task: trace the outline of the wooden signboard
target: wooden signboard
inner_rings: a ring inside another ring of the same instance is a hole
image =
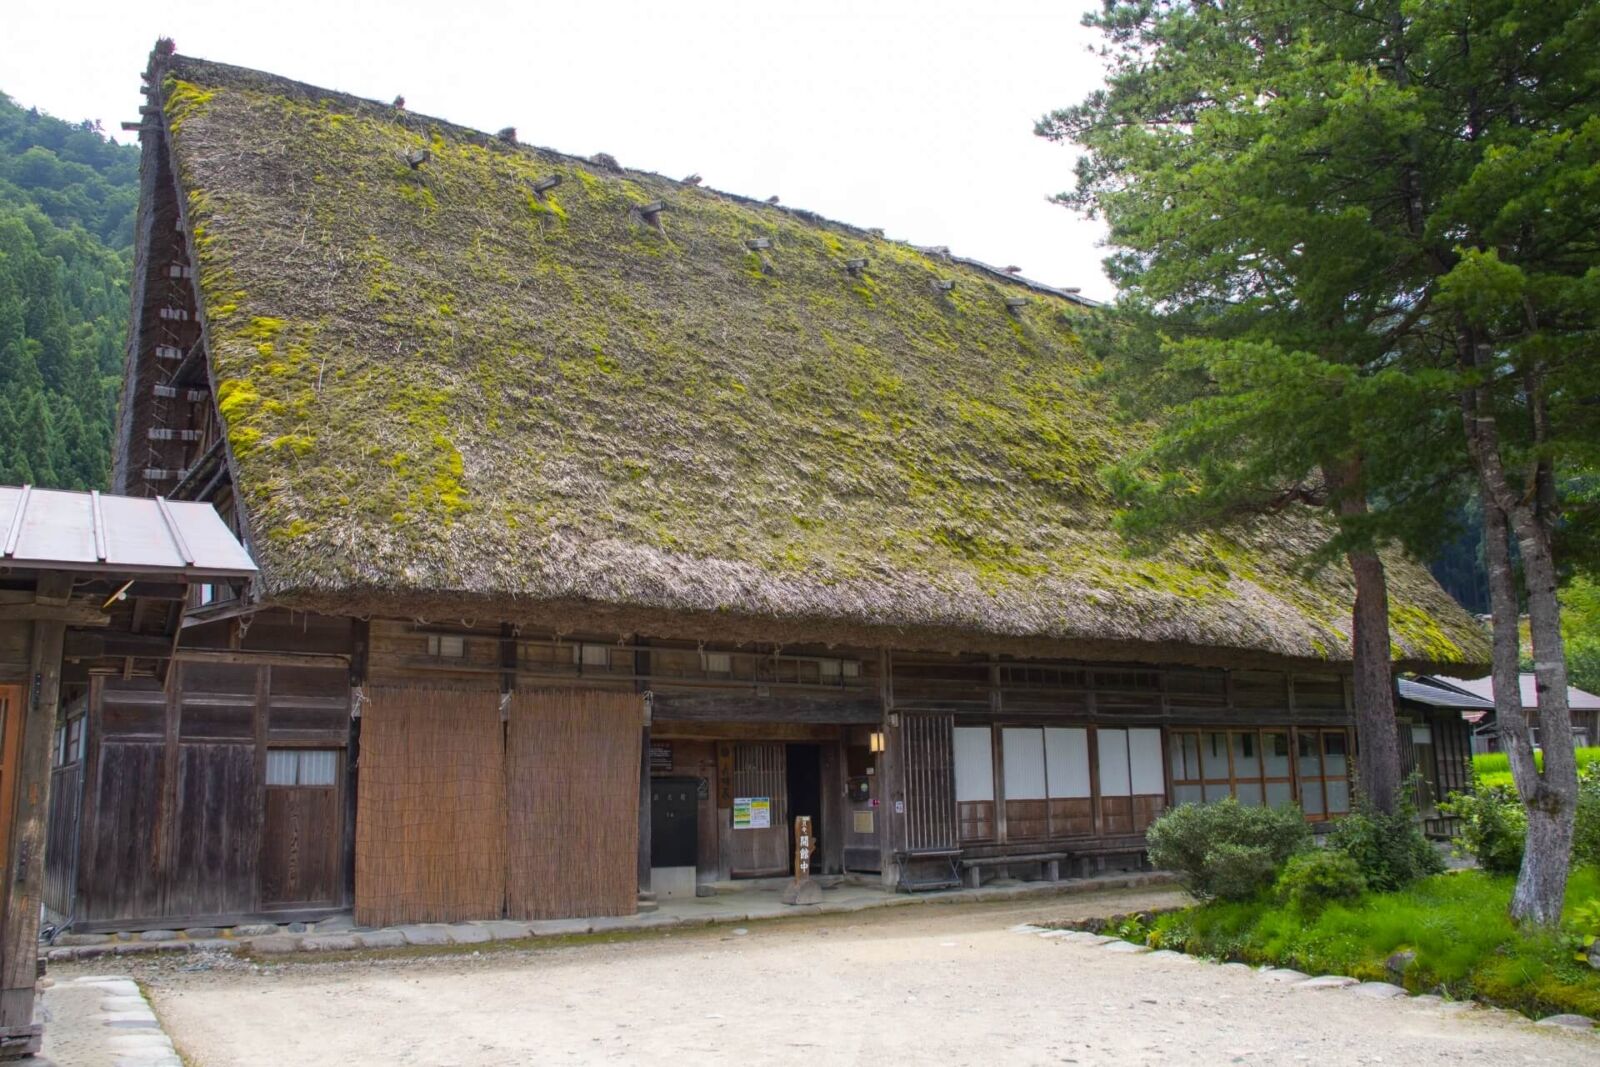
[[[810,876],[811,863],[815,842],[812,832],[812,821],[810,816],[798,816],[795,820],[794,843],[794,871],[797,880],[803,880]]]

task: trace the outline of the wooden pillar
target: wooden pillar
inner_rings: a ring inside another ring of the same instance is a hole
[[[3,903],[3,922],[0,926],[0,1056],[24,1055],[38,1051],[42,1033],[33,1023],[39,917],[44,874],[44,854],[50,778],[50,747],[57,719],[65,625],[57,620],[33,622],[29,674],[23,696],[21,749],[17,767],[12,843]],[[36,598],[64,602],[71,595],[70,575],[49,572],[39,579]]]
[[[883,712],[879,727],[884,737],[883,750],[877,755],[877,795],[880,799],[877,817],[879,836],[881,881],[885,887],[894,888],[899,884],[900,870],[896,853],[902,849],[905,835],[904,824],[905,787],[900,732],[893,724],[898,717],[894,710],[892,678],[892,654],[887,650],[882,650],[879,657],[880,691],[883,703]]]
[[[640,767],[639,821],[637,867],[639,892],[642,896],[652,893],[651,854],[652,815],[650,761],[651,729],[648,718],[642,727]]]
[[[348,734],[344,804],[342,828],[343,884],[343,904],[353,908],[355,901],[355,834],[359,785],[359,767],[361,720],[358,699],[364,693],[370,644],[370,622],[356,618],[351,625],[351,652],[349,678],[351,701]]]
[[[651,669],[650,654],[645,647],[645,639],[635,636],[634,671],[636,678],[636,691],[643,691],[643,721],[641,732],[638,816],[637,875],[639,896],[649,899],[653,893],[652,874],[652,810],[650,761],[652,705],[644,688]]]

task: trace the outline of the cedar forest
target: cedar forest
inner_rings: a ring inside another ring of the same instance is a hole
[[[0,92],[0,484],[31,484],[67,488],[103,488],[108,481],[118,383],[123,361],[139,157],[138,147],[116,145],[93,122],[68,123],[22,107]]]

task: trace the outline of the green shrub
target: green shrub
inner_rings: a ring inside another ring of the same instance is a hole
[[[1186,889],[1199,899],[1247,899],[1270,887],[1288,858],[1308,846],[1311,836],[1300,810],[1244,806],[1231,798],[1207,805],[1185,804],[1168,811],[1151,826],[1146,837],[1150,860],[1156,867],[1174,872]]]
[[[1367,890],[1366,880],[1355,860],[1345,853],[1331,848],[1319,848],[1291,856],[1277,880],[1274,890],[1278,900],[1301,912],[1312,912],[1333,901],[1355,899]]]
[[[1513,790],[1497,787],[1480,787],[1474,794],[1453,793],[1440,807],[1441,811],[1462,820],[1456,848],[1475,858],[1486,871],[1505,873],[1516,872],[1521,866],[1527,826],[1526,815],[1519,798]]]
[[[1414,806],[1403,800],[1392,814],[1378,812],[1364,796],[1358,796],[1355,811],[1337,821],[1328,838],[1329,847],[1346,854],[1354,861],[1369,887],[1375,890],[1388,891],[1399,889],[1420,878],[1441,872],[1445,868],[1443,858],[1422,832]],[[1414,790],[1409,782],[1401,795],[1410,795]]]
[[[1572,853],[1574,864],[1587,864],[1600,868],[1600,765],[1591,764],[1584,771],[1580,779],[1579,792],[1575,823]]]

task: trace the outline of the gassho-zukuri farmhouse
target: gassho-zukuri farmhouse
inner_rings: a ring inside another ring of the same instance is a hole
[[[77,654],[94,664],[57,747],[60,810],[81,809],[53,856],[47,903],[85,931],[307,917],[352,907],[361,924],[631,914],[643,892],[692,895],[697,883],[789,875],[796,816],[813,818],[816,873],[859,872],[909,890],[996,877],[1047,877],[1139,861],[1145,828],[1169,804],[1234,796],[1247,804],[1297,804],[1319,824],[1352,804],[1351,577],[1337,565],[1308,576],[1299,566],[1324,530],[1295,509],[1223,534],[1193,534],[1145,556],[1121,539],[1100,471],[1143,439],[1095,390],[1078,332],[1093,303],[1018,276],[793,210],[545,149],[260,72],[180,56],[160,45],[147,72],[133,318],[119,426],[116,491],[213,504],[259,566],[257,577],[198,586],[181,610],[145,612],[127,632],[79,636]],[[1489,659],[1480,629],[1412,560],[1388,559],[1398,665],[1457,675]],[[1467,750],[1460,720],[1401,725],[1453,779]]]

